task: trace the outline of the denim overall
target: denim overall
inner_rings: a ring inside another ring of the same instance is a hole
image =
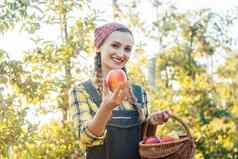
[[[140,140],[141,136],[141,122],[139,119],[139,112],[132,110],[131,111],[125,110],[113,110],[111,119],[109,121],[106,126],[107,130],[107,135],[104,140],[104,144],[102,145],[87,148],[86,153],[86,159],[140,159],[138,149],[138,144]],[[100,96],[95,94],[96,88],[92,85],[90,81],[86,81],[83,85],[90,96],[91,100],[98,105],[101,103]],[[142,98],[141,88],[137,85],[133,85],[132,89],[134,94],[137,98],[137,102],[142,106],[144,105]]]

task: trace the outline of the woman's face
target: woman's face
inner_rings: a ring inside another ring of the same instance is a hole
[[[134,42],[132,35],[130,33],[126,32],[114,31],[116,32],[112,32],[106,39],[102,45],[99,50],[101,53],[101,60],[102,68],[107,70],[108,71],[112,69],[120,69],[125,66],[125,65],[129,59],[132,49]]]

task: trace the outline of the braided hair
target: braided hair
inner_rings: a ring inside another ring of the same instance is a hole
[[[102,74],[101,59],[101,53],[99,52],[97,52],[95,56],[94,63],[95,76],[96,78],[95,77],[95,82],[97,86],[98,91],[101,95],[101,93],[103,90],[103,79]]]

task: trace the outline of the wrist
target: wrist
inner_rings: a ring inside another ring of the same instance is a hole
[[[112,109],[110,105],[103,102],[102,102],[100,106],[101,111],[105,113],[110,114],[112,113],[113,107]]]

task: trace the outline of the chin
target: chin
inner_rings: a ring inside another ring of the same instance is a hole
[[[115,64],[113,64],[109,66],[111,70],[112,69],[121,69],[126,65],[124,64],[119,64],[121,65]]]
[[[126,65],[121,65],[123,66],[116,66],[110,68],[112,69],[121,69]]]

